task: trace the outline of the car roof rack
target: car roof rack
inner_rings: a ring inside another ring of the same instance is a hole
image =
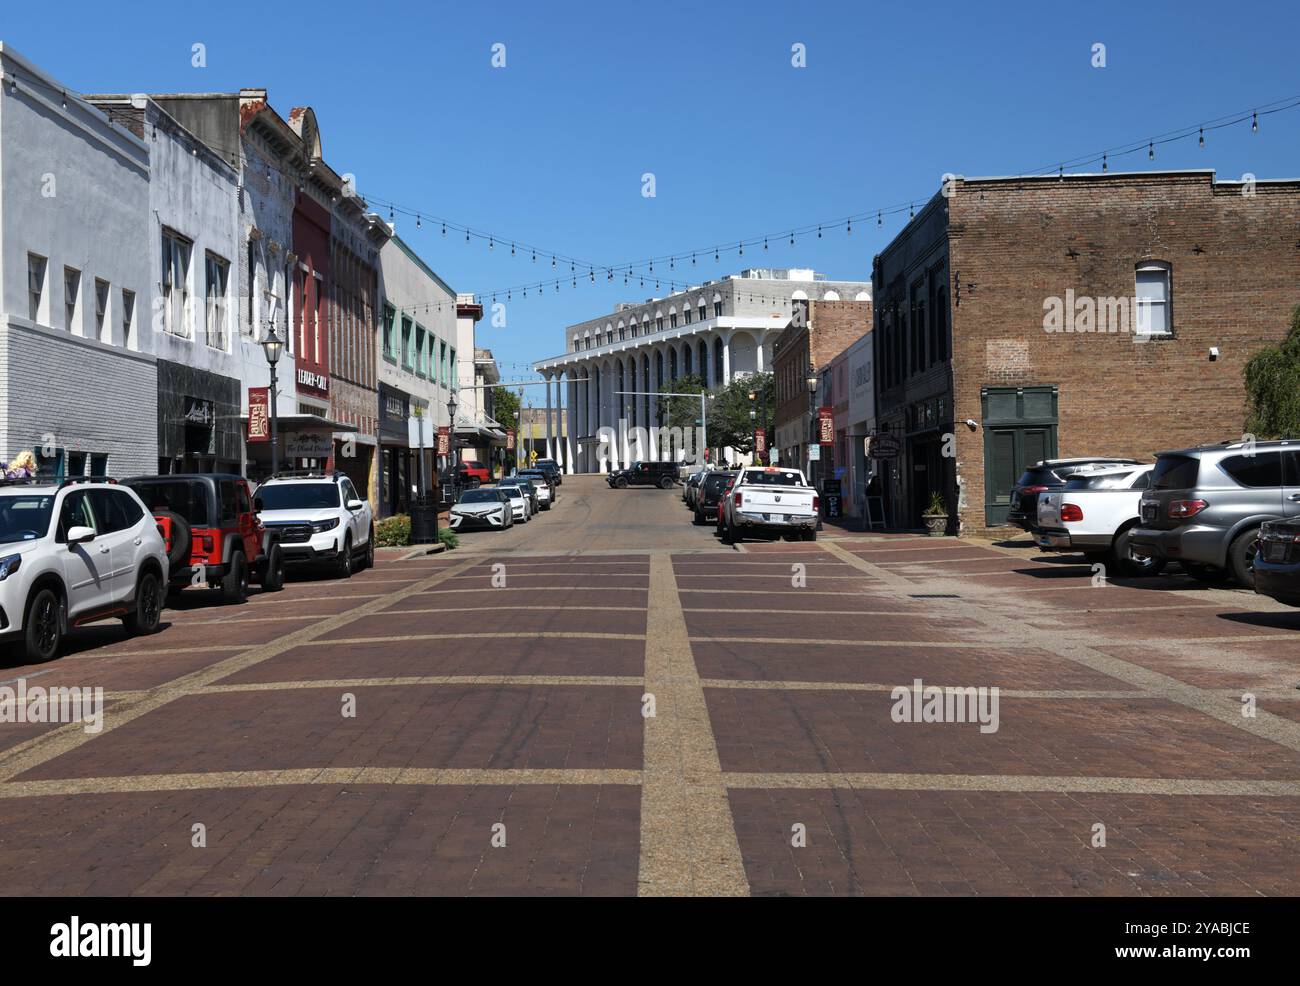
[[[336,479],[345,475],[341,470],[335,469],[328,472],[320,469],[301,469],[297,470],[282,470],[273,474],[269,479]]]
[[[35,476],[29,477],[0,478],[0,486],[58,486],[62,485],[61,481],[55,477],[46,477]]]

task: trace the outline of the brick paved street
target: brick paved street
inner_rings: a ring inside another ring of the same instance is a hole
[[[187,592],[156,637],[131,638],[115,622],[83,630],[64,657],[41,666],[6,665],[0,682],[104,687],[108,704],[102,732],[43,724],[0,724],[0,854],[5,894],[572,894],[1233,895],[1300,894],[1300,615],[1249,592],[1204,587],[1177,575],[1094,588],[1089,565],[983,543],[825,531],[819,543],[747,543],[735,551],[691,523],[676,491],[611,490],[597,477],[572,476],[554,510],[510,531],[463,535],[461,549],[440,556],[392,549],[347,582],[305,576],[236,608]],[[996,732],[972,722],[894,722],[892,689],[914,683],[1001,690]],[[1256,717],[1241,715],[1245,692],[1256,697]]]

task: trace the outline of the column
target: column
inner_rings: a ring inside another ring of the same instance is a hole
[[[551,374],[544,374],[546,405],[545,454],[548,459],[554,458],[554,448],[552,422]]]
[[[563,445],[564,449],[564,464],[565,474],[570,475],[574,473],[573,459],[574,449],[574,439],[576,424],[576,385],[573,380],[573,371],[571,365],[564,374],[565,387],[564,391],[566,422],[566,426]]]
[[[756,334],[756,372],[761,373],[765,371],[764,363],[763,340],[764,332],[761,331]]]
[[[648,362],[649,380],[646,389],[650,393],[649,402],[649,419],[647,424],[650,447],[647,451],[647,457],[651,462],[659,459],[658,429],[659,423],[659,400],[658,396],[659,384],[657,370],[657,361],[661,352],[659,346],[651,346],[648,353]]]
[[[599,411],[600,387],[599,368],[593,363],[587,366],[588,389],[587,420],[586,436],[595,439],[599,425]],[[596,442],[589,442],[586,448],[587,472],[596,473],[599,469],[598,450]]]
[[[730,349],[731,336],[728,334],[723,337],[723,385],[725,386],[731,382],[731,372]]]

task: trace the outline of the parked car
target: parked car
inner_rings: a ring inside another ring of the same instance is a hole
[[[461,494],[459,501],[450,508],[448,523],[451,529],[458,531],[479,527],[506,529],[513,526],[514,516],[510,500],[503,489],[495,487],[468,490]]]
[[[498,487],[509,486],[516,486],[521,488],[529,503],[530,517],[537,514],[540,509],[538,490],[529,480],[516,474],[499,480],[497,484]]]
[[[1141,524],[1132,533],[1133,547],[1166,560],[1180,562],[1184,571],[1198,580],[1211,581],[1229,578],[1247,588],[1253,587],[1257,539],[1263,522],[1300,517],[1300,442],[1283,440],[1248,443],[1237,441],[1159,453],[1149,488],[1140,503]]]
[[[327,564],[338,578],[350,578],[356,562],[364,569],[374,565],[374,534],[373,513],[369,503],[360,497],[348,476],[338,471],[329,474],[306,471],[280,473],[263,483],[257,490],[257,496],[262,501],[261,518],[266,527],[276,533],[287,564]]]
[[[702,525],[716,519],[718,507],[727,489],[731,488],[737,474],[729,471],[714,470],[705,474],[699,483],[697,493],[694,499],[693,524]]]
[[[1121,574],[1135,576],[1159,574],[1165,566],[1164,560],[1133,550],[1130,531],[1139,523],[1139,503],[1152,475],[1153,465],[1108,466],[1067,476],[1063,489],[1043,492],[1038,495],[1037,522],[1031,531],[1040,550],[1048,552],[1080,552],[1091,558],[1103,558],[1114,564]]]
[[[530,500],[525,490],[517,485],[499,485],[493,488],[506,497],[511,508],[513,521],[525,523],[531,518],[531,507]]]
[[[715,511],[715,535],[721,539],[725,534],[725,506],[733,489],[737,477],[737,473],[729,473],[725,482],[721,497]]]
[[[490,468],[477,461],[471,460],[463,460],[457,466],[457,471],[464,477],[471,477],[480,484],[489,484],[492,480]]]
[[[1074,458],[1042,460],[1025,470],[1012,488],[1010,496],[1010,508],[1006,523],[1030,532],[1037,520],[1038,494],[1062,488],[1067,475],[1107,465],[1132,465],[1141,464],[1135,459],[1108,457]]]
[[[683,482],[682,500],[693,511],[695,494],[704,475],[708,471],[706,466],[701,466],[687,474]]]
[[[1262,522],[1260,527],[1257,552],[1253,561],[1255,591],[1291,606],[1300,607],[1300,517],[1284,520]]]
[[[285,561],[276,533],[264,526],[258,514],[260,498],[254,496],[247,480],[236,474],[197,473],[129,477],[121,483],[134,491],[151,512],[166,545],[170,566],[169,588],[175,592],[195,584],[219,590],[226,603],[245,602],[251,580],[267,591],[278,591],[284,585]]]
[[[26,661],[39,662],[56,658],[69,628],[116,617],[135,633],[150,634],[159,629],[170,567],[163,539],[146,507],[130,488],[110,482],[36,480],[0,481],[0,641],[17,643]]]
[[[653,462],[635,461],[628,468],[612,471],[606,479],[611,488],[623,489],[632,486],[657,486],[663,489],[671,489],[675,483],[678,466],[672,462]]]
[[[738,474],[730,494],[722,503],[725,514],[724,542],[738,543],[748,534],[816,540],[819,517],[819,498],[801,471],[773,466],[743,468]]]
[[[537,494],[538,506],[540,510],[549,510],[556,500],[557,494],[548,474],[540,470],[529,469],[519,471],[516,475],[521,478],[527,480],[535,487]]]
[[[545,472],[551,480],[553,486],[557,487],[563,484],[563,470],[556,460],[548,458],[539,458],[533,464],[533,468]]]

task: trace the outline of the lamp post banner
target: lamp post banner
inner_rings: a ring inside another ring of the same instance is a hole
[[[834,418],[834,407],[818,407],[819,444],[826,445],[834,444],[835,439]]]
[[[247,443],[261,443],[268,442],[270,438],[269,387],[250,387],[248,393],[248,402],[249,410],[248,414]]]
[[[450,454],[450,428],[447,426],[439,426],[437,430],[437,455],[444,456]]]

